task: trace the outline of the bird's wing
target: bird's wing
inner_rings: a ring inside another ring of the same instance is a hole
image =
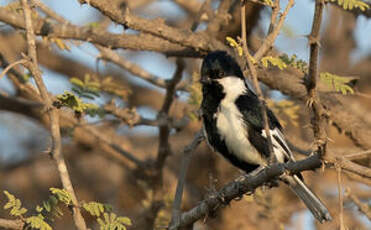
[[[259,104],[258,98],[251,92],[240,96],[235,102],[241,113],[248,129],[248,138],[251,143],[259,152],[269,158],[269,149],[264,128],[263,118]],[[282,127],[272,111],[268,108],[266,108],[271,136],[272,136],[272,142],[276,155],[283,155],[284,161],[289,160],[294,160],[293,155],[285,140],[285,138],[282,132]]]

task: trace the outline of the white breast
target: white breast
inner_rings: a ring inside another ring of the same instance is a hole
[[[223,85],[225,96],[220,105],[216,114],[217,119],[216,124],[220,134],[224,140],[226,144],[229,151],[230,151],[240,159],[247,162],[260,165],[265,164],[265,162],[260,155],[250,143],[248,140],[247,128],[244,123],[242,116],[235,104],[235,100],[242,94],[247,90],[245,84],[243,80],[235,77],[226,77],[217,81],[222,85]]]

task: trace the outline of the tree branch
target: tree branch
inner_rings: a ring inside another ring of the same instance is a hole
[[[228,184],[216,193],[211,195],[195,207],[181,215],[179,224],[171,226],[168,230],[175,230],[181,227],[187,226],[191,224],[212,212],[214,212],[218,209],[225,206],[235,199],[241,197],[245,194],[254,192],[256,188],[270,181],[278,179],[280,175],[285,173],[296,174],[305,170],[312,170],[321,166],[321,160],[316,154],[303,160],[293,162],[274,164],[268,166],[256,174],[253,175],[249,174],[245,176],[242,180],[237,180]]]
[[[268,145],[270,160],[271,162],[275,162],[275,158],[273,152],[272,138],[271,137],[269,125],[268,120],[267,111],[265,101],[260,87],[258,81],[257,72],[254,64],[251,59],[252,59],[247,47],[246,28],[246,16],[245,3],[242,3],[241,10],[241,25],[242,41],[243,49],[245,56],[245,62],[247,62],[251,74],[251,78],[258,97],[261,113],[263,117],[263,123],[267,141]]]
[[[33,27],[36,35],[55,37],[63,39],[72,39],[91,42],[92,43],[115,49],[116,48],[122,48],[134,50],[144,50],[161,52],[170,56],[183,56],[196,57],[200,56],[200,52],[194,50],[194,49],[185,47],[168,41],[158,37],[148,34],[131,35],[127,34],[115,34],[88,26],[77,26],[70,24],[55,24],[48,22],[44,19],[36,19]],[[12,12],[0,7],[0,20],[16,28],[25,29],[24,21],[20,19],[18,14]]]
[[[111,3],[111,1],[93,0],[78,0],[82,3],[87,3],[97,9],[102,13],[108,17],[113,21],[122,25],[129,28],[156,36],[169,41],[176,44],[194,49],[198,51],[209,51],[211,50],[225,48],[225,46],[220,42],[214,39],[210,39],[202,34],[193,33],[190,31],[183,31],[166,25],[163,19],[157,18],[159,19],[150,20],[138,17],[130,13],[130,11],[127,7],[121,8],[118,6]]]
[[[289,0],[289,1],[284,11],[281,15],[276,27],[275,25],[275,28],[272,24],[272,28],[274,28],[270,34],[265,38],[263,43],[254,55],[254,60],[259,61],[266,53],[269,50],[273,47],[274,42],[276,39],[280,31],[284,21],[289,11],[294,4],[294,0]],[[276,14],[275,11],[279,10],[279,7],[275,7],[273,14]],[[276,19],[272,17],[272,21]]]
[[[86,226],[85,221],[80,213],[79,204],[74,191],[67,168],[67,167],[62,154],[62,147],[60,130],[59,123],[59,118],[58,111],[52,106],[52,102],[42,79],[41,73],[38,67],[38,63],[37,59],[35,37],[33,27],[32,25],[31,10],[27,0],[22,0],[22,4],[24,13],[24,18],[26,27],[26,31],[28,50],[28,54],[30,59],[30,63],[26,63],[26,65],[32,74],[48,112],[50,121],[50,129],[52,138],[52,142],[51,153],[57,165],[58,170],[63,186],[66,190],[71,196],[72,201],[73,205],[73,216],[76,227],[80,230],[85,230]]]
[[[155,166],[158,171],[162,171],[167,156],[171,153],[169,139],[169,134],[170,130],[169,127],[169,123],[167,122],[170,108],[173,102],[176,91],[176,85],[180,82],[185,65],[184,61],[180,59],[177,59],[177,68],[172,79],[168,82],[167,87],[165,98],[161,109],[158,114],[159,126],[159,144],[158,153]],[[163,173],[157,172],[161,174]]]
[[[171,229],[173,225],[174,226],[179,226],[180,222],[180,211],[183,192],[186,176],[189,165],[191,161],[192,152],[195,151],[198,146],[202,141],[204,138],[201,129],[195,136],[192,142],[184,148],[182,160],[178,177],[178,180],[172,210],[172,217],[169,225],[169,229]]]
[[[5,229],[9,229],[20,230],[24,229],[24,225],[25,225],[23,221],[21,220],[9,220],[1,218],[0,219],[0,227],[4,228]]]
[[[327,135],[326,130],[327,124],[326,113],[324,109],[321,104],[320,99],[317,95],[318,62],[319,55],[320,41],[320,28],[322,20],[322,16],[324,5],[324,0],[316,0],[311,34],[309,35],[310,53],[309,68],[309,72],[307,78],[305,78],[306,87],[308,95],[308,99],[307,104],[312,108],[313,112],[313,116],[311,122],[314,134],[315,142],[317,146],[317,152],[322,155],[326,154],[327,139]]]
[[[362,203],[356,195],[352,194],[350,188],[347,188],[345,192],[345,196],[349,198],[357,207],[361,213],[362,212],[371,222],[371,209],[369,205],[365,203]]]

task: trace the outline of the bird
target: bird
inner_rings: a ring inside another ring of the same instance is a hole
[[[273,149],[272,153],[269,149],[267,135],[265,131],[260,101],[245,79],[240,67],[235,59],[225,51],[211,51],[204,58],[201,66],[200,81],[202,88],[201,116],[203,125],[203,131],[207,143],[214,151],[219,153],[233,165],[246,173],[252,173],[269,165],[274,158],[276,162],[282,163],[290,161],[295,161],[294,157],[286,141],[283,133],[283,129],[273,112],[265,105],[269,127]],[[301,173],[293,175],[283,175],[279,178],[288,185],[291,189],[303,202],[317,220],[321,223],[327,221],[331,221],[332,218],[327,208],[320,200],[304,183]],[[274,154],[272,159],[270,154]]]

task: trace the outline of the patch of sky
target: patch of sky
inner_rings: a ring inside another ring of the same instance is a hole
[[[57,12],[57,13],[76,25],[86,25],[97,20],[97,16],[101,14],[95,9],[87,4],[81,4],[76,0],[43,0],[43,2]]]
[[[138,12],[141,17],[144,17],[150,19],[158,17],[164,18],[167,20],[179,20],[179,18],[185,18],[186,14],[177,4],[172,1],[156,1],[152,3],[149,6],[142,10]]]
[[[3,91],[11,95],[14,95],[16,93],[15,90],[15,89],[13,85],[7,76],[8,75],[6,75],[1,78],[0,79],[0,91]],[[1,71],[3,71],[3,69],[0,70]]]
[[[304,211],[300,211],[293,214],[291,219],[291,223],[295,223],[285,227],[286,230],[291,230],[300,229],[307,230],[311,230],[315,229],[314,222],[315,221],[314,218],[308,210],[302,210]]]
[[[0,116],[0,158],[3,163],[12,162],[12,163],[22,159],[26,154],[30,154],[30,148],[37,153],[46,149],[46,145],[49,144],[48,139],[48,135],[44,128],[42,128],[39,124],[24,116],[17,114],[9,112],[1,111]]]
[[[366,57],[370,55],[371,49],[371,20],[363,16],[358,16],[354,36],[357,46],[351,56],[351,59],[352,63],[355,63],[361,59]]]

